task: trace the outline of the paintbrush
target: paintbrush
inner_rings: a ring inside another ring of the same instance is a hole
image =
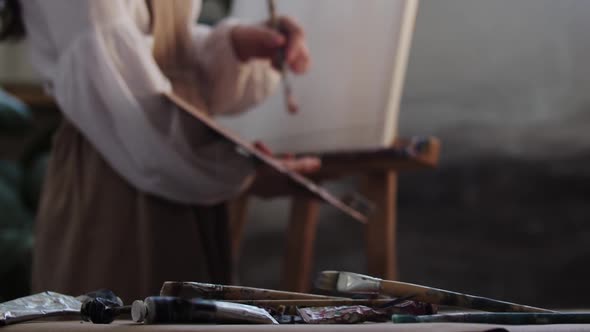
[[[160,292],[160,296],[169,296],[185,298],[197,298],[228,301],[242,301],[265,300],[341,300],[347,298],[337,297],[333,297],[303,293],[299,293],[247,287],[231,286],[191,282],[165,282]]]
[[[263,307],[273,308],[285,306],[286,307],[325,307],[348,306],[388,307],[398,305],[407,301],[406,299],[293,299],[285,300],[282,299],[278,300],[230,300],[229,302],[244,304]]]
[[[284,48],[279,51],[277,62],[281,73],[283,85],[283,89],[286,106],[289,113],[293,114],[298,112],[299,107],[294,98],[292,91],[292,87],[289,80],[287,70],[285,49]],[[276,4],[276,0],[267,0],[268,7],[270,18],[270,26],[277,31],[282,32],[279,17],[277,13]]]
[[[555,312],[550,310],[517,304],[445,290],[413,284],[394,281],[389,281],[376,278],[348,272],[326,271],[320,274],[316,281],[315,286],[319,289],[332,292],[355,294],[355,293],[388,295],[394,297],[406,297],[413,300],[432,304],[467,308],[485,311],[498,312],[543,312],[548,313]]]

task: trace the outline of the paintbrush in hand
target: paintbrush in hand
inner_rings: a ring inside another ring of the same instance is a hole
[[[548,313],[553,311],[545,309],[528,306],[512,303],[450,291],[412,284],[394,281],[389,281],[376,278],[348,272],[327,271],[320,273],[315,284],[316,288],[326,291],[341,293],[364,294],[377,294],[395,297],[402,297],[417,301],[433,304],[466,308],[485,311],[498,312],[544,312]]]
[[[287,108],[289,113],[293,114],[298,112],[299,106],[295,100],[293,94],[291,85],[288,77],[286,61],[286,50],[283,48],[279,53],[277,61],[281,72],[281,76],[283,84],[284,96]],[[267,0],[268,7],[270,18],[270,26],[277,31],[282,32],[279,16],[278,16],[276,6],[276,0]]]

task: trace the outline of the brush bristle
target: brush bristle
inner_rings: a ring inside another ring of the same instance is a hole
[[[337,292],[337,286],[340,272],[336,271],[322,271],[318,276],[315,281],[314,285],[317,289],[329,292]]]

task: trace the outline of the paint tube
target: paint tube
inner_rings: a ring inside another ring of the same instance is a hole
[[[409,315],[429,315],[437,312],[437,308],[429,304],[411,301],[405,301],[391,306],[376,308],[358,305],[354,306],[321,307],[311,308],[299,308],[298,313],[306,324],[354,324],[366,322],[385,322],[390,320],[392,314],[397,313],[403,313]]]
[[[342,307],[305,308],[299,308],[298,311],[304,322],[308,324],[356,324],[371,321],[384,321],[383,318],[385,315],[372,308],[364,306],[344,306]]]
[[[173,297],[161,297],[149,297],[142,301],[135,301],[132,306],[132,319],[136,322],[142,322],[146,324],[195,324],[199,323],[258,324],[279,324],[266,310],[253,306],[226,302],[194,299],[190,300]]]
[[[111,324],[115,319],[123,314],[130,314],[130,307],[123,307],[122,301],[118,298],[115,299],[111,298],[98,297],[96,298],[88,298],[82,302],[81,313],[82,320],[91,322],[95,324]]]
[[[59,316],[79,316],[82,302],[74,297],[52,292],[41,293],[21,298],[0,304],[0,326],[7,325],[40,318]]]

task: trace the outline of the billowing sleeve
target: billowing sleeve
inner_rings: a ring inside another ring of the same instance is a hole
[[[50,29],[50,35],[60,53],[53,84],[53,93],[65,115],[87,138],[118,173],[140,190],[160,196],[176,202],[190,204],[215,204],[231,198],[247,185],[253,170],[252,163],[238,154],[233,146],[210,138],[203,127],[189,116],[164,100],[162,94],[171,91],[171,84],[162,74],[152,56],[149,44],[130,17],[123,1],[71,0],[37,1]],[[193,121],[195,126],[187,125],[187,121]],[[238,93],[233,93],[233,97],[240,97]]]
[[[270,61],[256,59],[243,63],[236,57],[230,35],[231,29],[238,23],[233,19],[226,19],[213,28],[197,24],[193,29],[192,34],[194,47],[193,51],[196,62],[205,74],[207,79],[209,90],[206,96],[210,110],[213,114],[233,114],[241,112],[261,102],[275,90],[280,80],[280,75],[272,66]]]

